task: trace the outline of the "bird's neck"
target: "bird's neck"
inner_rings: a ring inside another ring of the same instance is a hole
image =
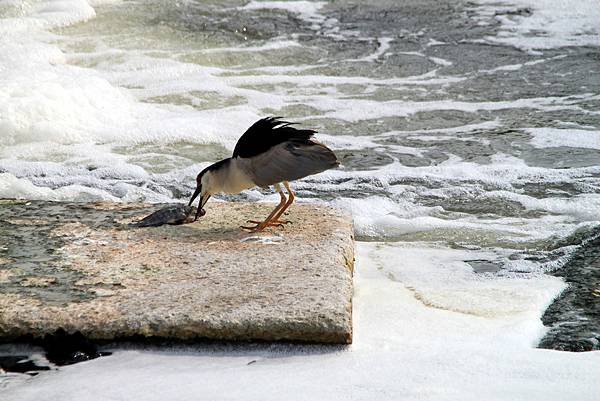
[[[210,167],[206,174],[206,183],[202,186],[206,185],[206,192],[210,194],[221,193],[229,193],[229,194],[241,192],[241,191],[255,186],[254,182],[250,178],[246,173],[244,168],[240,164],[238,158],[228,158],[216,163]]]

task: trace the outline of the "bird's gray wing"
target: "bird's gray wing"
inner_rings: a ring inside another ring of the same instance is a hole
[[[339,163],[334,153],[327,147],[315,141],[288,141],[275,146],[264,153],[248,159],[248,172],[256,184],[263,187],[285,181],[293,181],[310,175],[319,173],[338,165]]]

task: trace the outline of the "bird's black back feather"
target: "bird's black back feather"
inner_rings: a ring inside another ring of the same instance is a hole
[[[293,141],[306,142],[317,132],[313,130],[297,129],[291,126],[293,124],[279,119],[281,117],[268,117],[257,121],[240,137],[234,149],[233,157],[249,158],[265,152],[274,146],[287,141]]]

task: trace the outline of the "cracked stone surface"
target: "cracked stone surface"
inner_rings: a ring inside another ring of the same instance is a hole
[[[293,222],[284,228],[272,228],[257,234],[247,234],[238,227],[249,219],[260,219],[268,214],[273,204],[212,202],[206,207],[207,215],[192,224],[129,229],[126,224],[146,216],[165,205],[102,203],[89,204],[36,201],[0,200],[0,338],[11,339],[26,336],[40,337],[61,328],[69,332],[80,331],[90,339],[107,341],[141,336],[184,340],[205,339],[228,340],[280,340],[337,343],[350,343],[352,338],[352,315],[353,232],[351,217],[344,212],[326,206],[310,204],[293,205],[287,218]]]

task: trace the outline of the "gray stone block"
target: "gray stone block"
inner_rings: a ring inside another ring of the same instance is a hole
[[[102,203],[88,204],[0,200],[0,338],[11,339],[26,335],[40,337],[61,328],[69,332],[79,331],[92,340],[113,340],[140,336],[186,340],[205,339],[228,340],[274,340],[337,343],[350,343],[352,338],[352,315],[353,232],[351,217],[342,211],[321,205],[299,204],[292,206],[288,218],[293,222],[282,228],[272,228],[257,234],[247,234],[238,227],[248,219],[263,219],[273,206],[268,204],[211,202],[207,207],[207,215],[192,224],[143,228],[128,228],[126,223],[145,216],[163,205]]]

